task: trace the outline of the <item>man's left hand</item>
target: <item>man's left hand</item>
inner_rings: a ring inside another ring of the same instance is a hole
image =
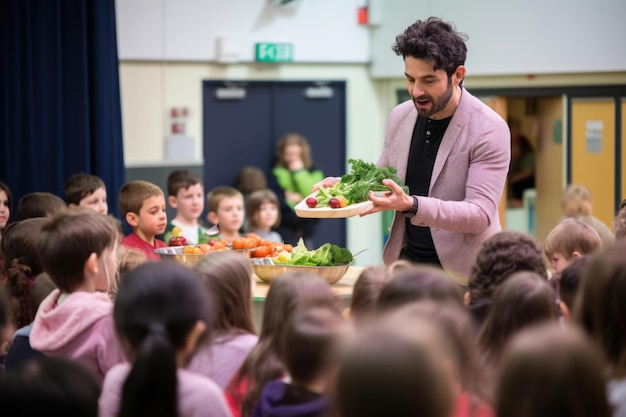
[[[379,212],[386,210],[405,211],[409,210],[413,205],[413,201],[412,197],[406,194],[403,189],[390,179],[385,179],[381,182],[391,189],[391,194],[387,194],[383,195],[379,193],[370,192],[369,199],[373,204],[373,208],[364,211],[358,214],[359,216],[363,216]]]

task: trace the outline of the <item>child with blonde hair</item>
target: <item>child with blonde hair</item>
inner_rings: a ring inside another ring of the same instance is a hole
[[[240,231],[244,222],[244,198],[242,193],[234,187],[223,186],[219,186],[212,189],[207,195],[207,207],[208,213],[207,218],[211,224],[219,225],[219,238],[232,242],[240,236]]]
[[[597,251],[602,247],[602,241],[598,233],[592,227],[581,221],[574,218],[563,218],[557,225],[548,235],[544,241],[544,252],[551,264],[554,273],[559,274],[576,258],[585,255],[592,254]]]
[[[121,187],[119,195],[119,205],[122,216],[133,229],[133,232],[126,236],[121,243],[125,246],[142,250],[149,259],[157,260],[161,258],[153,250],[167,246],[165,242],[155,237],[164,233],[167,223],[167,219],[164,194],[160,187],[150,182],[138,180],[127,182]]]
[[[571,184],[563,191],[561,205],[564,216],[576,218],[587,224],[597,231],[603,243],[603,247],[613,243],[615,239],[614,233],[599,219],[593,216],[592,209],[591,193],[588,188],[581,184]]]

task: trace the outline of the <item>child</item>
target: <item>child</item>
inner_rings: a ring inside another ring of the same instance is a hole
[[[149,261],[144,252],[139,249],[125,247],[123,246],[118,249],[117,264],[117,269],[114,280],[110,284],[108,294],[112,301],[115,301],[118,289],[120,277],[125,273],[133,269],[143,263]]]
[[[376,265],[367,267],[361,272],[354,285],[349,307],[347,315],[358,325],[365,322],[370,315],[375,309],[380,292],[389,280],[391,275],[390,268]]]
[[[199,176],[188,170],[174,170],[169,175],[167,181],[168,198],[167,199],[169,206],[176,210],[176,215],[168,224],[165,231],[164,240],[167,243],[172,236],[172,229],[177,226],[182,229],[182,235],[186,240],[189,245],[208,243],[209,237],[206,233],[207,229],[201,226],[198,220],[204,210],[204,189],[202,181]]]
[[[515,333],[521,329],[542,321],[557,321],[557,314],[556,295],[551,285],[544,278],[535,273],[526,271],[516,273],[510,277],[498,288],[494,294],[491,308],[479,335],[479,345],[482,352],[487,387],[493,387],[494,379],[498,372],[501,355],[505,345]],[[489,396],[493,395],[493,388],[487,388]]]
[[[617,241],[613,246],[602,249],[600,253],[591,257],[583,272],[573,313],[574,321],[583,327],[603,353],[606,360],[606,370],[609,381],[608,388],[610,401],[615,409],[614,416],[621,416],[626,415],[626,364],[626,333],[625,328],[626,302],[626,241]]]
[[[167,247],[166,243],[155,237],[164,233],[167,223],[165,200],[162,190],[155,184],[145,181],[138,180],[128,182],[122,186],[119,196],[119,203],[122,216],[133,229],[131,233],[123,239],[123,245],[130,248],[136,248],[142,250],[148,259],[159,260],[160,256],[152,251],[159,248]]]
[[[0,240],[2,237],[2,235],[10,219],[12,207],[12,194],[8,186],[4,183],[0,181]]]
[[[83,364],[102,382],[106,373],[112,366],[125,360],[121,347],[113,331],[112,318],[112,303],[106,293],[116,270],[117,232],[113,224],[106,216],[89,209],[77,207],[59,213],[43,225],[39,250],[42,266],[58,288],[42,301],[35,318],[30,336],[31,346],[48,356],[71,358]]]
[[[465,295],[465,301],[475,320],[477,328],[481,326],[489,310],[491,298],[497,287],[507,280],[514,272],[525,271],[531,271],[536,273],[547,280],[548,274],[541,250],[533,238],[523,233],[512,231],[503,231],[486,240],[480,250],[472,269],[468,282],[468,290]]]
[[[72,176],[65,182],[64,187],[65,200],[69,207],[79,206],[83,207],[90,208],[103,214],[108,214],[108,207],[106,186],[101,178],[96,176],[85,173],[79,173]]]
[[[551,264],[553,270],[555,274],[560,274],[574,259],[583,255],[591,254],[599,250],[602,246],[602,241],[598,233],[590,226],[577,219],[571,218],[563,218],[557,225],[548,235],[544,241],[544,251]]]
[[[252,413],[252,417],[322,417],[326,415],[329,404],[329,389],[332,385],[338,368],[341,351],[342,339],[346,339],[350,333],[350,328],[337,309],[329,305],[305,306],[295,312],[287,324],[283,333],[283,342],[285,357],[285,366],[290,378],[289,383],[279,380],[270,381],[265,386],[257,404]]]
[[[200,274],[200,279],[207,292],[217,305],[216,310],[217,317],[214,327],[214,334],[210,344],[200,347],[188,366],[188,369],[207,376],[217,383],[222,389],[226,387],[245,359],[258,342],[252,313],[253,273],[249,260],[237,253],[228,252],[215,256],[205,256],[194,265],[194,269]]]
[[[1,254],[6,267],[6,280],[2,289],[6,294],[9,307],[9,315],[15,328],[19,329],[30,324],[34,318],[35,311],[31,307],[31,300],[30,291],[36,277],[43,271],[39,256],[38,247],[42,225],[46,223],[46,218],[38,217],[12,223],[6,229],[4,238],[0,242]]]
[[[99,417],[130,416],[197,416],[230,417],[222,392],[218,386],[208,378],[183,369],[199,342],[210,330],[211,307],[196,274],[188,267],[172,262],[147,262],[128,272],[120,282],[120,286],[114,309],[115,329],[127,352],[131,362],[117,365],[107,373],[99,403]]]
[[[263,311],[263,321],[258,343],[246,358],[244,362],[230,382],[225,392],[233,417],[249,417],[258,399],[262,389],[267,382],[284,376],[286,371],[284,363],[285,352],[281,342],[281,335],[286,322],[298,306],[309,302],[326,303],[334,305],[337,301],[329,285],[317,275],[304,272],[289,272],[282,275],[272,282],[269,289]]]
[[[582,256],[573,260],[562,272],[558,280],[559,296],[560,300],[559,305],[564,321],[569,323],[571,319],[571,314],[573,307],[579,284],[580,278],[582,276],[583,270],[588,259],[588,256]]]
[[[62,210],[66,209],[67,207],[66,203],[59,196],[46,192],[34,192],[22,196],[18,202],[16,210],[16,220],[24,220],[29,218],[42,217],[49,217]]]
[[[207,195],[208,220],[213,224],[219,226],[219,238],[231,242],[241,236],[239,232],[243,225],[244,219],[244,201],[242,193],[233,187],[223,186],[212,189]]]
[[[614,224],[615,240],[621,240],[626,238],[626,199],[621,202],[619,210],[616,215],[614,220]]]
[[[283,242],[282,238],[279,233],[274,230],[280,223],[280,210],[278,198],[272,190],[268,189],[255,191],[248,196],[246,207],[246,212],[248,224],[248,232],[257,234],[263,239],[269,240],[271,242]]]
[[[530,327],[514,337],[502,361],[502,368],[498,379],[496,401],[497,416],[516,417],[568,416],[587,417],[602,417],[619,416],[624,414],[613,414],[607,399],[604,374],[605,364],[599,351],[577,327],[570,327],[564,329],[553,323]]]
[[[335,401],[338,415],[345,417],[413,416],[450,417],[453,402],[452,387],[448,359],[443,353],[448,348],[446,339],[442,333],[435,325],[424,320],[414,320],[410,323],[400,323],[388,320],[377,324],[359,334],[346,353],[337,377]]]
[[[90,371],[78,362],[65,358],[56,358],[40,357],[17,370],[7,373],[0,381],[0,402],[6,410],[11,410],[7,414],[14,416],[38,416],[42,415],[94,417],[98,417],[98,397],[101,390],[97,380]]]
[[[599,219],[593,216],[592,209],[591,193],[588,188],[580,184],[571,184],[563,191],[561,205],[564,216],[575,218],[590,226],[597,231],[602,241],[602,246],[607,246],[615,242],[615,237],[612,231]]]

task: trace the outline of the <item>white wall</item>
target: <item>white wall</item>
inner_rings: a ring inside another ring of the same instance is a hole
[[[626,55],[623,51],[626,44],[626,32],[623,27],[626,16],[626,0],[484,0],[476,1],[454,0],[369,0],[373,24],[371,41],[372,77],[395,77],[402,68],[391,48],[396,36],[417,20],[423,20],[432,15],[455,23],[457,29],[469,35],[467,66],[469,75],[539,74],[626,71]]]

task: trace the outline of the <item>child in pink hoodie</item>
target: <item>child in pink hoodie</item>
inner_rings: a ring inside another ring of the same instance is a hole
[[[42,226],[40,256],[43,268],[49,275],[58,288],[42,301],[35,317],[30,337],[31,346],[49,356],[66,357],[76,360],[91,370],[101,384],[107,371],[116,364],[125,361],[124,353],[114,331],[112,315],[113,305],[107,294],[107,289],[116,272],[117,230],[111,220],[103,214],[85,208],[71,208],[56,215]]]

